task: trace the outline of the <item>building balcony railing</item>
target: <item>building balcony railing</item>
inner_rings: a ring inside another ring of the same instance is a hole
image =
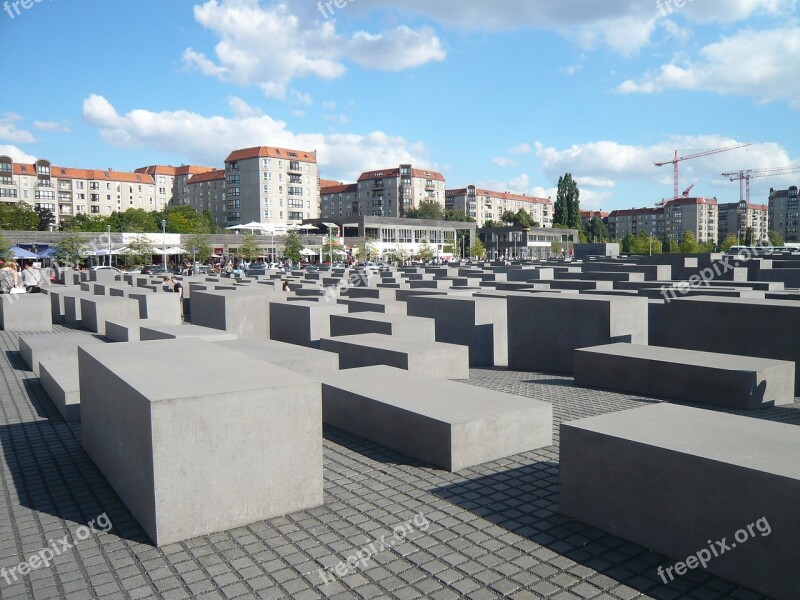
[[[49,180],[38,180],[36,184],[36,187],[47,187],[49,188],[54,187],[51,181]]]

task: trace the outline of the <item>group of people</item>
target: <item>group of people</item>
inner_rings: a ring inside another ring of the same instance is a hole
[[[42,288],[45,284],[43,277],[39,271],[34,269],[32,263],[26,262],[21,270],[15,259],[9,259],[7,262],[0,261],[0,293],[4,294],[19,293],[40,293]]]

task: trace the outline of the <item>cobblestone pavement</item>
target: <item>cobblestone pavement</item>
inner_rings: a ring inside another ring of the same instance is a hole
[[[675,562],[636,545],[558,515],[558,445],[489,463],[455,474],[437,470],[378,445],[331,428],[325,430],[325,506],[156,549],[150,545],[134,519],[81,448],[81,427],[65,423],[46,397],[35,376],[26,370],[17,352],[17,335],[0,332],[0,567],[10,569],[65,536],[70,548],[24,577],[0,579],[0,598],[128,598],[203,599],[252,598],[435,598],[551,598],[558,600],[585,598],[730,598],[751,599],[759,596],[717,578],[692,572],[666,587],[657,576],[655,567]],[[476,368],[468,383],[553,403],[556,434],[560,421],[631,408],[655,400],[576,388],[569,378]],[[351,566],[339,581],[320,569],[345,562],[362,548],[369,548],[367,562]],[[800,405],[759,411],[758,417],[800,424]],[[110,532],[80,530],[103,513],[114,524]],[[393,533],[397,526],[410,521],[405,537]]]

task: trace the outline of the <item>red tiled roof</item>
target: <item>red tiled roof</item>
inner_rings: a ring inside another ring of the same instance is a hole
[[[679,198],[671,200],[666,203],[666,206],[673,206],[696,205],[706,204],[709,205],[717,205],[717,200],[712,198],[713,199],[698,197],[692,197],[688,198]]]
[[[605,218],[609,216],[609,212],[600,211],[596,211],[582,210],[579,215],[583,218],[587,218],[591,219],[595,217]]]
[[[150,175],[161,175],[174,176],[191,175],[213,171],[213,167],[193,165],[182,165],[177,167],[170,165],[151,165],[136,169],[134,173],[144,173]]]
[[[548,198],[544,198],[529,196],[522,194],[515,194],[508,192],[499,192],[476,188],[475,192],[477,196],[487,196],[493,198],[527,202],[535,204],[541,204],[552,205],[552,201]],[[447,197],[467,195],[467,188],[456,189],[446,190],[445,195]]]
[[[134,173],[110,170],[83,169],[63,167],[52,165],[50,167],[50,177],[57,179],[72,179],[122,182],[144,184],[154,184],[154,180],[150,175],[142,173]],[[14,163],[13,168],[14,174],[21,175],[36,176],[37,172],[35,165],[27,164]]]
[[[210,181],[225,180],[225,169],[217,169],[210,171],[193,175],[187,182],[189,184],[197,184]]]
[[[327,187],[335,186],[340,185],[344,185],[343,183],[335,180],[326,179],[320,178],[319,182],[320,186],[321,189]]]
[[[320,195],[326,195],[357,192],[358,188],[357,184],[338,184],[330,186],[320,187]]]
[[[275,158],[313,163],[317,163],[316,154],[311,152],[264,146],[235,150],[225,159],[226,164],[228,162],[254,158]]]
[[[359,182],[367,180],[386,178],[396,178],[400,176],[400,168],[395,168],[370,171],[362,173],[358,180]],[[417,178],[431,179],[444,182],[445,178],[441,173],[422,169],[416,169],[412,168],[411,171],[412,177]]]
[[[619,210],[615,210],[608,214],[609,218],[613,218],[625,216],[642,216],[656,214],[663,214],[663,208],[646,208],[639,208]]]

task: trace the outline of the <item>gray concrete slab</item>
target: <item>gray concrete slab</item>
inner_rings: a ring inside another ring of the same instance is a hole
[[[151,341],[194,338],[206,341],[222,341],[239,339],[236,334],[191,324],[173,325],[160,325],[152,324],[140,324],[140,341]]]
[[[77,346],[82,345],[95,345],[104,343],[101,339],[82,333],[71,333],[58,332],[54,333],[31,335],[20,335],[18,343],[19,352],[28,369],[39,375],[39,362],[47,360],[59,360],[73,356],[77,356]]]
[[[139,317],[139,302],[130,298],[102,296],[80,298],[81,310],[81,320],[83,328],[101,335],[105,335],[105,324],[110,317],[124,320],[134,320]]]
[[[47,295],[39,293],[24,294],[0,294],[0,329],[11,332],[51,331],[53,326],[51,301]]]
[[[270,309],[270,335],[271,339],[319,349],[321,338],[330,337],[330,315],[348,314],[347,307],[331,302],[311,302],[302,300],[290,302],[271,302]]]
[[[39,376],[41,385],[66,422],[75,422],[80,421],[80,388],[77,353],[67,358],[52,360],[48,359],[40,362],[40,371]]]
[[[300,373],[309,378],[316,379],[323,373],[339,371],[339,356],[335,353],[272,340],[262,340],[246,339],[244,340],[235,340],[215,341],[214,343],[228,349],[257,359],[264,360],[280,367]]]
[[[330,315],[330,332],[332,337],[355,335],[373,333],[392,336],[398,339],[413,341],[436,342],[436,322],[432,319],[392,314],[358,312],[345,315]]]
[[[235,334],[239,339],[270,339],[270,303],[286,299],[288,293],[271,291],[259,285],[257,288],[247,289],[203,291],[195,290],[191,300],[193,324],[217,329]]]

